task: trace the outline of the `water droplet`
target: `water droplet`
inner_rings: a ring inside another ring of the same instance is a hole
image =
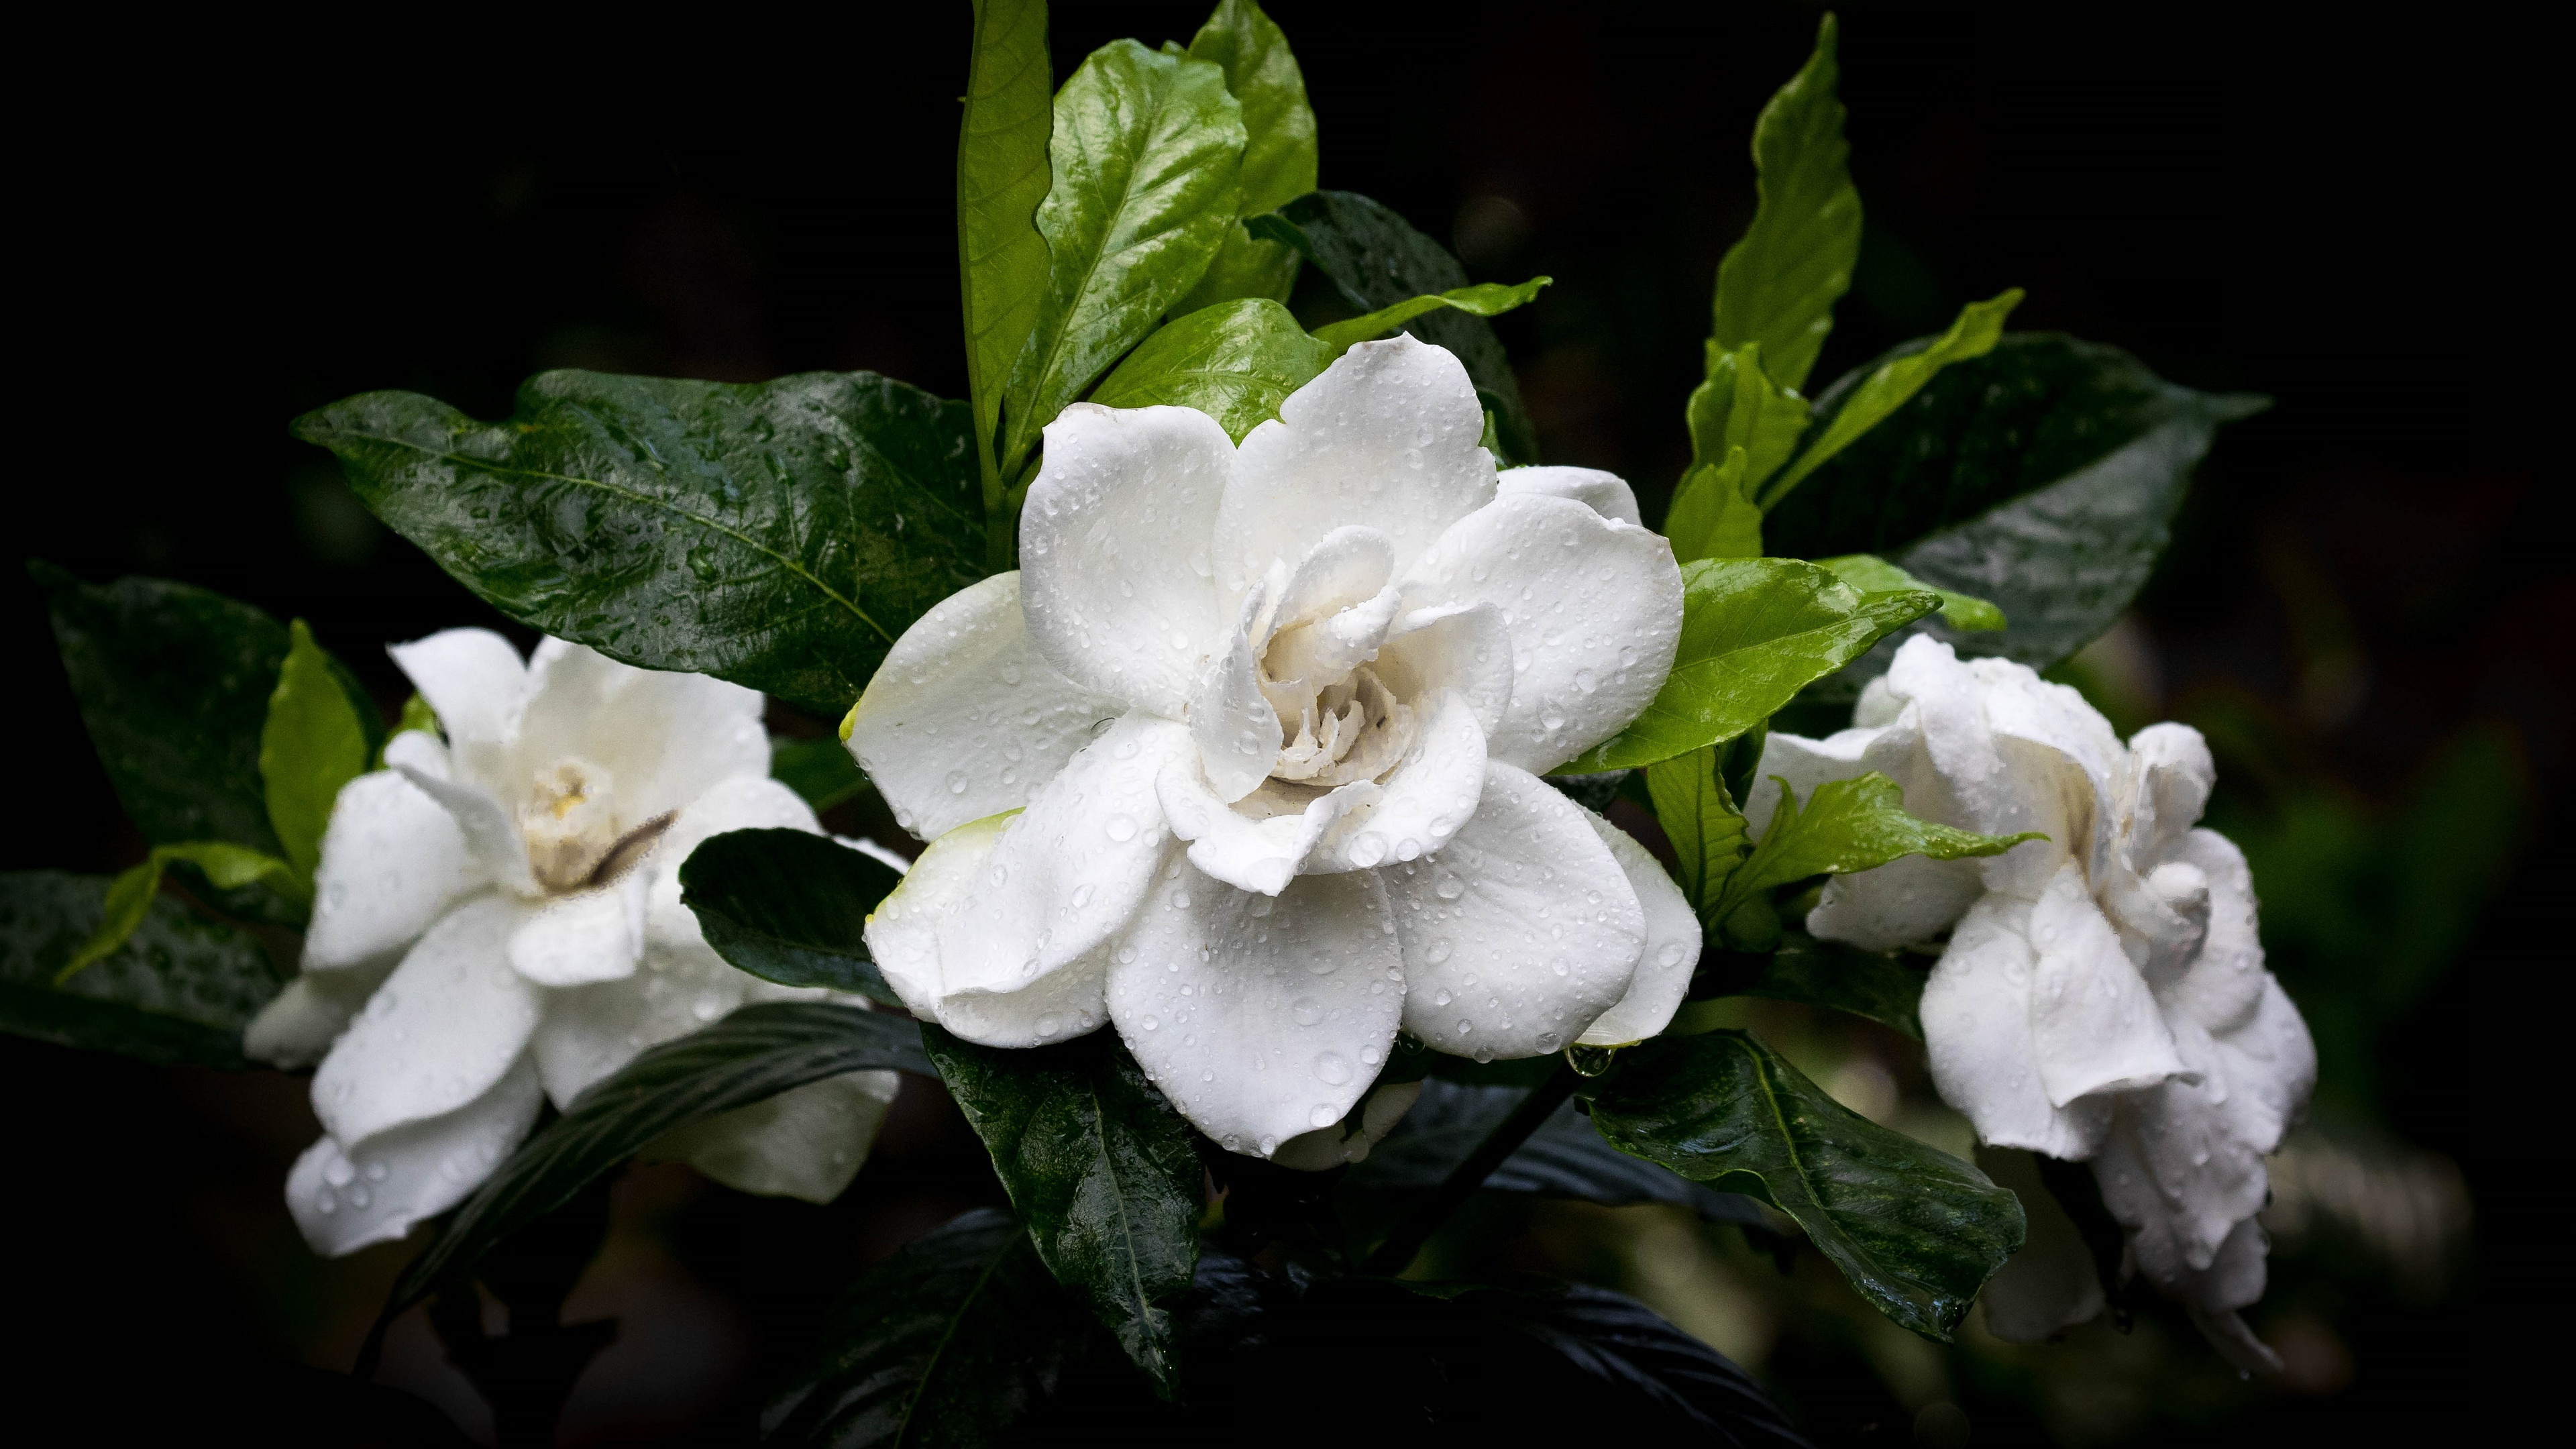
[[[1434,884],[1434,893],[1442,900],[1456,900],[1464,893],[1464,885],[1456,876],[1444,872]]]
[[[1320,1129],[1331,1127],[1339,1120],[1339,1116],[1329,1104],[1318,1103],[1310,1112],[1310,1124],[1313,1128]]]
[[[1043,1038],[1051,1038],[1061,1030],[1062,1023],[1058,1017],[1050,1015],[1040,1017],[1037,1026],[1037,1032]]]
[[[1445,962],[1452,953],[1452,943],[1446,938],[1438,938],[1431,943],[1424,953],[1426,962],[1435,965]]]
[[[1110,840],[1122,843],[1133,839],[1137,833],[1138,827],[1136,822],[1131,816],[1122,813],[1110,817],[1103,827]]]
[[[963,794],[967,787],[967,778],[963,771],[953,770],[946,777],[946,787],[952,795]]]
[[[1328,1050],[1319,1054],[1315,1060],[1313,1070],[1319,1079],[1331,1085],[1340,1085],[1348,1082],[1352,1076],[1352,1069],[1347,1059],[1335,1051]]]
[[[1681,942],[1667,942],[1658,954],[1658,964],[1668,968],[1678,966],[1683,960],[1686,954],[1686,948]]]
[[[1577,690],[1584,693],[1595,692],[1598,683],[1596,674],[1591,669],[1581,669],[1576,672],[1573,682]]]
[[[1295,1021],[1302,1026],[1312,1026],[1318,1024],[1323,1018],[1323,1011],[1312,998],[1301,997],[1293,1004],[1292,1013]]]

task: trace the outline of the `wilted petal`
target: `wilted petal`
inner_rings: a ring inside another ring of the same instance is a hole
[[[327,1056],[312,1081],[312,1105],[328,1132],[342,1143],[359,1143],[379,1132],[453,1112],[487,1091],[518,1060],[537,1024],[540,992],[508,967],[505,944],[526,908],[504,897],[487,896],[468,901],[433,926],[405,957]]]
[[[861,1071],[810,1083],[759,1102],[665,1133],[641,1154],[651,1160],[684,1160],[717,1182],[753,1194],[792,1197],[820,1204],[836,1200],[858,1171],[898,1090],[900,1078],[892,1071]]]
[[[1515,671],[1507,719],[1489,742],[1494,757],[1537,773],[1561,764],[1628,725],[1660,691],[1673,663],[1682,619],[1682,582],[1667,540],[1641,528],[1614,522],[1575,502],[1536,494],[1503,498],[1453,524],[1400,578],[1408,608],[1486,602],[1499,609],[1513,644]]]
[[[489,630],[464,628],[443,631],[411,643],[388,646],[388,653],[433,710],[449,740],[494,745],[515,734],[526,697],[526,667],[515,648],[505,638]]]
[[[1625,873],[1582,809],[1525,771],[1496,760],[1487,765],[1480,805],[1445,850],[1382,869],[1402,943],[1406,986],[1404,1026],[1438,1050],[1485,1060],[1546,1054],[1567,1045],[1628,992],[1646,941],[1645,916]]]
[[[1630,486],[1616,475],[1600,470],[1569,466],[1528,466],[1501,471],[1497,481],[1497,495],[1505,497],[1526,494],[1557,497],[1583,504],[1608,519],[1642,526],[1641,512]]]
[[[521,1141],[535,1121],[541,1101],[536,1072],[523,1056],[483,1093],[450,1113],[386,1130],[346,1151],[335,1137],[323,1136],[297,1160],[287,1180],[286,1205],[310,1247],[326,1256],[341,1256],[376,1243],[399,1240],[417,1223],[452,1208],[478,1187]]]
[[[1919,1006],[1931,1075],[1943,1100],[1967,1116],[1984,1144],[2018,1147],[2073,1160],[2089,1156],[2107,1127],[2108,1105],[2097,1099],[2079,1100],[2062,1109],[2052,1101],[2043,1082],[2030,1026],[2033,982],[2039,957],[2028,936],[2032,902],[1992,894],[1977,901],[1964,915],[1927,983]]]
[[[1583,1045],[1619,1045],[1651,1038],[1663,1030],[1686,995],[1704,943],[1703,930],[1686,897],[1645,847],[1609,821],[1585,810],[1585,817],[1620,867],[1636,895],[1642,911],[1646,938],[1634,977],[1625,995],[1576,1039]]]
[[[1234,621],[1235,594],[1219,599],[1206,552],[1234,456],[1233,444],[1217,422],[1194,409],[1165,406],[1122,411],[1075,403],[1045,428],[1044,463],[1021,512],[1022,603],[1031,642],[1060,672],[1089,689],[1169,719],[1180,719],[1208,655],[1221,646],[1220,634]]]
[[[1019,808],[1106,722],[1125,712],[1111,697],[1079,686],[1047,662],[1031,642],[1022,610],[1018,571],[993,576],[947,597],[905,631],[875,674],[850,717],[849,748],[904,828],[924,840],[933,840],[968,821]]]
[[[483,872],[475,863],[453,815],[395,770],[364,774],[344,785],[332,808],[315,875],[315,903],[304,941],[303,964],[308,971],[343,968],[374,960],[405,947],[466,894],[483,884]],[[408,730],[396,740],[419,737]]]
[[[1483,410],[1463,365],[1447,351],[1403,336],[1354,346],[1317,378],[1283,400],[1280,419],[1257,426],[1242,442],[1217,520],[1213,561],[1227,600],[1240,599],[1276,560],[1297,560],[1335,528],[1360,524],[1382,532],[1391,546],[1394,567],[1399,573],[1449,525],[1493,500],[1496,475],[1492,457],[1482,448]]]
[[[1109,1012],[1140,1065],[1189,1121],[1230,1150],[1266,1157],[1300,1134],[1339,1123],[1371,1084],[1393,1041],[1405,997],[1401,963],[1382,887],[1371,873],[1299,877],[1276,897],[1236,889],[1198,873],[1175,855],[1173,865],[1115,945],[1108,985]]]

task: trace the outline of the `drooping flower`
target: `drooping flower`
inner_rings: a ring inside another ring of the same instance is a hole
[[[1591,469],[1497,469],[1480,442],[1484,414],[1462,366],[1446,351],[1403,337],[1353,348],[1236,446],[1207,415],[1181,408],[1071,407],[1051,426],[1020,524],[1023,567],[952,595],[905,634],[850,716],[848,742],[907,828],[932,843],[867,931],[876,960],[916,1013],[978,1043],[1033,1047],[1114,1023],[1138,1060],[1191,1121],[1231,1149],[1268,1157],[1302,1133],[1333,1131],[1377,1076],[1400,1026],[1441,1050],[1488,1059],[1639,1039],[1663,1027],[1686,989],[1700,934],[1681,895],[1642,847],[1537,778],[1628,724],[1665,682],[1679,635],[1682,585],[1667,542],[1641,527],[1626,484]]]
[[[2049,836],[1984,861],[1911,858],[1829,883],[1807,922],[1813,934],[1879,950],[1924,943],[1950,931],[1920,1006],[1934,1083],[1988,1144],[2089,1161],[2139,1271],[2191,1310],[2218,1346],[2246,1365],[2271,1358],[2235,1314],[2262,1294],[2267,1241],[2255,1217],[2268,1194],[2264,1159],[2304,1108],[2315,1079],[2314,1048],[2298,1011],[2263,964],[2250,871],[2234,844],[2198,823],[2216,776],[2199,732],[2170,722],[2143,729],[2124,746],[2082,696],[2003,659],[1959,660],[1947,645],[1916,637],[1862,696],[1852,728],[1820,741],[1772,735],[1748,806],[1751,820],[1767,821],[1783,777],[1802,797],[1818,782],[1879,770],[1903,786],[1907,809],[1925,819],[1995,834],[2037,830]]]
[[[648,672],[551,638],[526,662],[496,633],[459,628],[390,650],[447,732],[402,731],[386,746],[387,769],[353,779],[336,800],[323,842],[301,974],[247,1029],[248,1053],[286,1067],[319,1062],[311,1098],[326,1132],[290,1171],[287,1204],[310,1244],[333,1255],[397,1237],[471,1193],[528,1132],[545,1098],[562,1107],[647,1047],[695,1030],[745,1002],[823,997],[772,985],[731,968],[708,947],[679,895],[677,869],[697,843],[722,831],[769,826],[820,832],[813,813],[790,789],[767,778],[769,751],[757,692],[697,675]],[[677,1132],[655,1149],[747,1191],[830,1200],[857,1170],[895,1088],[894,1074],[868,1071],[820,1082]]]

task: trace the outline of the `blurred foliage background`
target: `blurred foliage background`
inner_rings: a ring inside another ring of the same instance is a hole
[[[2471,1425],[2520,1402],[2546,1346],[2563,1088],[2539,1069],[2561,1044],[2546,913],[2563,892],[2572,682],[2563,469],[2540,464],[2541,297],[2555,287],[2529,201],[2532,98],[2508,24],[2462,11],[2392,26],[2222,9],[1869,3],[1843,6],[1845,93],[1867,242],[1819,377],[1943,324],[1962,300],[2027,286],[2017,325],[2115,342],[2192,387],[2265,391],[2278,406],[2224,432],[2138,609],[2064,671],[2124,729],[2176,717],[2208,732],[2222,767],[2211,819],[2253,858],[2270,959],[2316,1032],[2323,1072],[2314,1113],[2274,1164],[2272,1291],[2251,1318],[2289,1364],[2278,1380],[2243,1382],[2156,1304],[2030,1348],[1969,1331],[1945,1350],[1879,1321],[1814,1254],[1656,1209],[1485,1199],[1434,1246],[1449,1269],[1566,1272],[1630,1290],[1765,1376],[1825,1443],[2121,1443]],[[56,56],[73,71],[56,104],[22,93],[20,405],[29,427],[11,545],[100,580],[129,571],[185,579],[309,621],[392,709],[404,691],[378,644],[496,617],[360,509],[324,456],[285,437],[293,414],[362,389],[412,387],[498,417],[521,376],[558,365],[739,380],[863,366],[959,395],[951,172],[966,6],[541,19],[120,20]],[[1542,303],[1502,320],[1547,459],[1620,471],[1656,517],[1681,464],[1714,264],[1751,214],[1750,121],[1805,54],[1819,8],[1808,4],[1369,6],[1278,1],[1321,117],[1324,185],[1378,196],[1454,247],[1480,281],[1556,276]],[[41,1341],[24,1383],[111,1420],[140,1410],[119,1384],[188,1385],[210,1412],[292,1400],[296,1363],[344,1369],[407,1249],[312,1260],[279,1203],[285,1166],[315,1133],[300,1078],[158,1070],[4,1040],[17,1317]],[[567,1311],[621,1322],[569,1405],[566,1443],[740,1440],[765,1379],[852,1270],[998,1189],[945,1098],[912,1083],[858,1184],[830,1209],[737,1197],[670,1165],[634,1170],[615,1190],[612,1240]],[[17,770],[37,797],[5,864],[111,871],[142,855],[88,749],[24,578],[5,613]],[[1915,1046],[1866,1024],[1755,1002],[1751,1022],[1854,1108],[1964,1153],[1967,1129],[1932,1098]],[[1056,75],[1112,36],[1187,37],[1203,3],[1059,3]],[[416,1316],[393,1332],[385,1374],[478,1430],[489,1419]]]

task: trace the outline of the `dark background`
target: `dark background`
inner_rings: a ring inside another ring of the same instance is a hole
[[[2327,1051],[2320,1112],[2457,1164],[2475,1207],[2474,1249],[2437,1293],[2393,1296],[2329,1271],[2325,1368],[2235,1400],[2215,1422],[2251,1433],[2461,1422],[2522,1399],[2549,1332],[2561,1091],[2538,1068],[2564,1035],[2555,1017],[2571,701],[2563,471],[2540,463],[2540,393],[2562,283],[2541,254],[2530,35],[2474,10],[2313,21],[2228,9],[1866,4],[1841,7],[1853,167],[1870,219],[1861,264],[1815,384],[2012,284],[2030,290],[2013,323],[2121,344],[2179,383],[2269,393],[2278,406],[2222,436],[2135,619],[2088,679],[2123,726],[2172,715],[2210,729],[2228,775],[2214,816],[2298,852],[2301,829],[2368,843],[2340,874],[2265,888],[2273,954]],[[803,369],[872,368],[960,396],[951,172],[967,7],[947,4],[811,15],[727,10],[546,24],[455,16],[267,30],[127,31],[33,55],[17,186],[21,448],[9,554],[46,556],[95,581],[130,572],[186,579],[304,619],[394,707],[404,691],[378,645],[495,616],[359,508],[322,455],[286,437],[294,414],[358,390],[410,387],[498,417],[523,375],[559,365],[749,381]],[[1456,248],[1478,280],[1558,279],[1538,304],[1501,322],[1548,459],[1621,471],[1655,517],[1687,452],[1680,401],[1697,378],[1713,267],[1751,213],[1750,122],[1806,53],[1819,9],[1801,4],[1280,4],[1321,120],[1323,184],[1373,194]],[[161,1071],[3,1040],[14,1319],[39,1345],[26,1381],[72,1405],[96,1389],[301,1360],[343,1368],[401,1249],[323,1265],[302,1256],[278,1199],[285,1165],[313,1133],[298,1079]],[[857,1188],[829,1211],[735,1199],[669,1167],[630,1180],[593,1312],[626,1315],[625,1364],[573,1408],[592,1440],[715,1434],[846,1270],[995,1191],[941,1101],[911,1092]],[[5,841],[6,866],[115,870],[140,855],[83,737],[24,578],[6,596],[13,760],[36,798]],[[1196,2],[1058,5],[1056,76],[1110,37],[1188,38],[1206,11]],[[2456,927],[2392,965],[2375,930],[2421,862],[2447,862]],[[395,1337],[395,1361],[436,1364],[425,1331]]]

